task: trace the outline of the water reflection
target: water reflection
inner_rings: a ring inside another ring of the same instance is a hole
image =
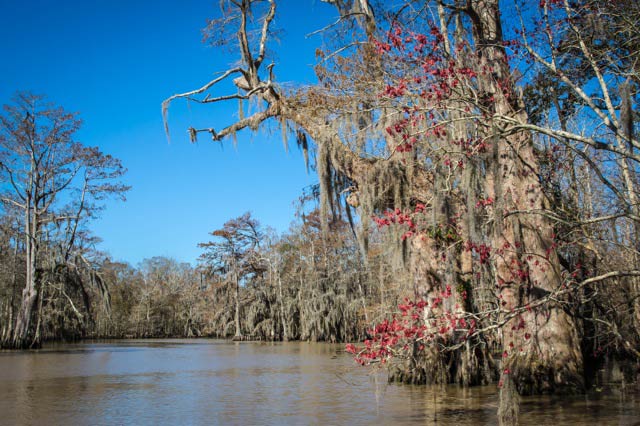
[[[100,342],[68,345],[53,345],[36,352],[0,352],[0,424],[30,425],[35,424],[93,425],[130,424],[341,424],[368,425],[375,424],[492,425],[496,423],[497,393],[494,387],[477,388],[464,390],[456,387],[429,388],[388,384],[382,376],[356,366],[340,345],[297,343],[235,343],[203,339]],[[638,393],[602,392],[591,395],[569,398],[540,397],[523,399],[521,414],[522,423],[540,425],[637,424],[640,407]]]

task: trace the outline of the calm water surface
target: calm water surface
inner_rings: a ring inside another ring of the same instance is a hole
[[[36,352],[0,352],[0,425],[154,425],[158,424],[177,425],[259,425],[263,424],[374,425],[416,424],[427,425],[492,425],[496,423],[497,393],[494,387],[478,388],[464,391],[456,387],[432,388],[386,384],[384,376],[355,365],[341,345],[301,343],[236,343],[205,339],[199,340],[142,340],[53,345]],[[523,400],[521,411],[522,424],[543,425],[640,425],[640,396],[636,393],[603,392],[574,398],[531,398]]]

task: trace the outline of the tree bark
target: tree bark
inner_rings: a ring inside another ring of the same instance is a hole
[[[239,291],[240,287],[238,273],[237,275],[237,271],[234,275],[234,281],[235,289],[234,287],[235,303],[235,315],[234,313],[235,330],[234,339],[238,340],[242,340],[242,334],[240,324],[240,302]]]
[[[30,344],[29,340],[31,322],[33,318],[33,311],[38,297],[37,282],[37,259],[38,247],[37,240],[38,218],[35,206],[34,208],[28,208],[25,215],[25,235],[26,265],[25,286],[22,292],[22,298],[20,306],[16,316],[16,320],[12,339],[11,346],[15,348],[27,348]],[[28,203],[32,205],[30,198]]]
[[[533,141],[530,133],[520,132],[508,136],[494,123],[490,130],[496,135],[493,141],[492,154],[487,160],[486,190],[496,201],[493,211],[494,225],[492,239],[495,261],[495,283],[500,293],[502,309],[505,315],[559,289],[563,285],[561,270],[554,243],[554,224],[545,216],[535,213],[549,207],[539,179],[539,162],[534,151]],[[511,319],[503,329],[503,352],[505,371],[509,371],[518,391],[522,394],[561,392],[578,392],[583,390],[583,361],[575,321],[563,308],[559,302],[551,302],[538,309],[533,309]],[[514,90],[502,37],[498,0],[478,0],[473,3],[474,36],[482,64],[492,73],[481,76],[484,95],[493,99],[488,106],[494,116],[508,116],[524,124],[528,119]],[[511,211],[526,212],[510,215]]]

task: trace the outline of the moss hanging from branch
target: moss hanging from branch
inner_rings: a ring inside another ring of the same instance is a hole
[[[305,133],[302,129],[298,128],[296,131],[296,140],[298,147],[302,150],[305,166],[307,173],[309,172],[309,149],[307,137]]]
[[[316,166],[319,180],[320,192],[320,217],[322,229],[324,235],[328,235],[328,221],[329,211],[333,212],[333,198],[334,184],[330,156],[327,148],[328,144],[324,143],[320,143],[318,146],[316,161],[317,162]]]

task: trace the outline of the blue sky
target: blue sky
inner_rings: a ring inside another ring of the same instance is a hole
[[[50,100],[70,111],[78,111],[84,123],[77,139],[120,158],[129,171],[124,181],[133,187],[126,203],[110,203],[100,219],[91,226],[94,232],[104,240],[100,247],[116,259],[136,264],[144,258],[161,255],[192,263],[200,253],[196,243],[207,240],[207,233],[219,227],[227,220],[249,210],[265,225],[284,232],[294,216],[294,202],[303,188],[317,181],[314,172],[307,174],[301,154],[294,143],[286,153],[278,131],[240,134],[237,149],[229,139],[222,148],[203,135],[197,144],[189,144],[186,131],[189,126],[221,127],[233,120],[238,104],[200,106],[177,101],[170,108],[171,143],[167,143],[162,124],[160,103],[170,95],[200,87],[237,58],[201,43],[201,30],[218,12],[218,0],[153,1],[129,0],[63,1],[45,0],[15,1],[0,0],[0,54],[3,59],[0,69],[0,104],[6,104],[18,89],[48,95]],[[286,29],[275,49],[278,56],[275,70],[278,81],[313,81],[314,49],[322,42],[317,37],[305,38],[306,34],[323,27],[333,19],[334,9],[318,1],[310,1],[303,14],[297,14],[297,1],[288,0],[280,7],[279,26]]]

